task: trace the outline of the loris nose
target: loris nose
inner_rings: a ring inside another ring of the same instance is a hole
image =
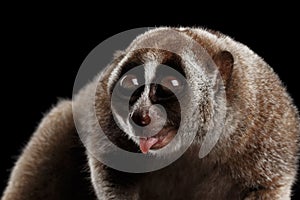
[[[149,112],[147,111],[136,111],[136,113],[135,111],[131,117],[133,121],[135,124],[143,127],[148,125],[149,123],[150,125],[151,119],[149,115]]]

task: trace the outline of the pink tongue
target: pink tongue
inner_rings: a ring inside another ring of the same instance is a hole
[[[139,145],[140,145],[140,149],[144,154],[148,153],[149,150],[153,145],[157,143],[158,139],[159,138],[155,138],[149,137],[151,138],[140,138]]]

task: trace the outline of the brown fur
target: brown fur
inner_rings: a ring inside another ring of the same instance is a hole
[[[220,68],[221,74],[226,84],[226,89],[228,109],[228,114],[232,119],[228,120],[228,133],[219,140],[218,144],[208,156],[201,160],[196,160],[197,155],[195,150],[190,150],[181,158],[167,168],[142,176],[128,188],[127,184],[118,183],[120,192],[108,187],[105,191],[109,194],[120,195],[124,198],[130,199],[134,197],[122,196],[122,191],[133,191],[131,195],[138,195],[137,198],[146,199],[159,198],[182,199],[186,198],[191,199],[195,198],[208,199],[289,199],[291,194],[291,187],[296,177],[299,130],[299,120],[297,111],[277,76],[266,63],[249,49],[235,42],[220,33],[212,36],[206,33],[201,35],[192,29],[182,32],[193,38],[205,48]],[[135,44],[156,42],[146,36],[142,39],[138,39]],[[106,110],[103,104],[99,108],[99,116],[103,116],[100,111]],[[122,176],[131,177],[135,175],[119,172]],[[103,181],[103,176],[100,180],[95,180],[95,187]],[[160,61],[169,56],[163,54],[163,58],[157,56]],[[226,53],[223,56],[221,52],[230,52],[233,58]],[[95,160],[94,166],[102,164]],[[98,100],[107,98],[100,95]],[[109,179],[108,182],[114,182],[116,179]],[[96,173],[102,174],[104,172],[96,170]],[[235,130],[231,134],[229,130]]]
[[[202,136],[198,135],[194,142],[181,158],[167,167],[157,171],[143,174],[139,174],[120,172],[105,166],[90,154],[87,154],[94,190],[99,199],[240,199],[285,200],[290,199],[292,186],[296,177],[300,127],[298,112],[278,77],[268,65],[258,56],[245,46],[218,32],[211,32],[200,29],[172,29],[187,37],[195,40],[207,51],[219,68],[226,87],[227,109],[226,129],[215,147],[206,157],[199,159],[198,154]],[[70,102],[63,102],[51,111],[44,119],[16,164],[2,200],[19,199],[77,199],[89,199],[80,195],[90,194],[87,189],[78,190],[79,187],[89,188],[89,184],[82,180],[86,174],[80,170],[86,161],[82,154],[82,148],[77,136],[73,121]],[[101,87],[97,88],[96,99],[96,114],[103,130],[110,133],[110,139],[116,144],[129,150],[136,151],[136,147],[116,125],[113,120],[109,102],[110,97],[107,93],[108,81],[112,71],[128,52],[135,50],[132,44],[128,49],[119,56],[101,75]],[[83,113],[79,121],[84,129],[92,131],[92,127],[88,126],[85,122],[89,120],[86,115],[89,111],[84,102],[91,101],[91,88],[99,83],[94,81],[80,92],[74,102],[75,106]],[[154,31],[140,37],[132,43],[136,45],[164,41],[159,36],[151,37],[157,33]],[[88,139],[92,146],[100,142],[98,134],[91,134]],[[162,61],[170,59],[169,55],[156,51],[157,59]],[[168,28],[157,29],[158,33],[168,30]],[[203,109],[203,112],[209,112],[209,109]],[[77,161],[78,155],[81,159]]]
[[[95,199],[94,195],[89,183],[88,174],[86,167],[86,159],[83,148],[80,143],[77,135],[72,116],[72,111],[71,102],[67,101],[61,102],[47,114],[32,137],[29,143],[23,151],[22,155],[16,163],[7,187],[1,200],[29,200],[78,199]]]

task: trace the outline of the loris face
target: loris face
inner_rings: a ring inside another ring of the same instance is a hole
[[[96,96],[96,108],[100,126],[104,127],[105,133],[112,142],[118,146],[134,152],[138,149],[142,153],[150,153],[156,155],[165,155],[177,152],[183,152],[191,145],[196,144],[197,148],[201,147],[205,151],[200,155],[206,155],[213,147],[221,134],[226,111],[226,101],[224,85],[230,77],[233,62],[232,55],[228,52],[222,50],[211,55],[195,41],[188,37],[184,33],[171,31],[161,31],[143,38],[132,43],[130,47],[117,57],[101,76],[99,82],[101,87]]]
[[[146,153],[164,148],[170,143],[177,133],[181,122],[181,106],[187,101],[188,93],[188,84],[186,81],[185,73],[182,66],[181,59],[178,55],[166,51],[145,49],[133,52],[128,60],[122,64],[121,69],[116,77],[112,76],[110,78],[111,83],[110,92],[112,95],[112,107],[114,116],[121,129],[138,145],[142,153]]]

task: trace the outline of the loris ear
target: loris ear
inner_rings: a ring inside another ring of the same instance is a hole
[[[213,56],[213,59],[215,63],[219,69],[221,75],[223,79],[225,86],[227,86],[232,74],[233,67],[234,61],[233,55],[230,52],[226,51],[221,51],[219,52]]]

